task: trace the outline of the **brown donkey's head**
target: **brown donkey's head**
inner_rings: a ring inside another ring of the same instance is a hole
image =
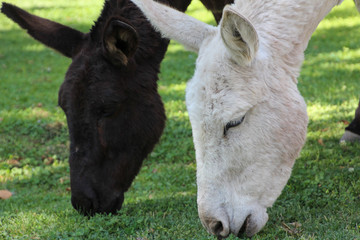
[[[160,63],[164,56],[169,40],[162,39],[159,33],[155,32],[151,26],[136,6],[127,0],[113,0],[105,2],[101,15],[89,33],[83,33],[63,25],[31,14],[11,4],[3,3],[1,10],[8,17],[25,29],[33,38],[71,58],[72,62],[66,74],[65,79],[59,91],[59,106],[65,111],[70,135],[70,154],[69,158],[71,179],[72,205],[83,214],[106,213],[114,213],[121,208],[124,198],[124,192],[128,189],[139,170],[143,161],[158,141],[162,133],[165,123],[165,115],[162,101],[157,91],[157,77]],[[174,3],[175,7],[184,11],[191,0]]]

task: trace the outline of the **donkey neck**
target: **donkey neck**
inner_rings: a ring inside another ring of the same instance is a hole
[[[261,53],[281,68],[296,82],[299,74],[301,65],[304,59],[304,52],[313,33],[322,19],[330,12],[333,7],[341,3],[344,0],[299,0],[295,1],[283,0],[247,0],[249,1],[240,0],[235,2],[234,6],[240,14],[246,17],[253,25],[258,33]]]

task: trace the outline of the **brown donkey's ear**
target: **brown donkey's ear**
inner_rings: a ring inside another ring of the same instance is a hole
[[[24,29],[35,39],[49,47],[54,49],[58,51],[64,55],[71,58],[75,56],[80,50],[86,36],[84,33],[80,32],[69,27],[63,25],[31,14],[13,5],[4,2],[2,3],[1,12],[3,13],[19,25]]]
[[[119,20],[110,20],[104,30],[103,37],[103,41],[104,53],[105,57],[109,59],[114,65],[127,65],[129,59],[134,55],[138,45],[138,35],[136,31],[133,27],[126,23]]]

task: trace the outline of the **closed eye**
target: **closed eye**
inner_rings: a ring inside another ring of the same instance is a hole
[[[106,118],[111,117],[115,112],[116,110],[117,109],[112,106],[111,107],[109,106],[105,107],[104,107],[99,110],[98,114],[100,115],[97,115],[101,118]]]
[[[226,124],[224,128],[224,134],[225,136],[227,132],[230,128],[238,126],[242,123],[245,117],[244,115],[241,119],[231,121]]]
[[[106,118],[110,117],[116,113],[118,110],[119,112],[120,104],[118,102],[114,101],[110,102],[112,103],[105,103],[99,107],[97,113],[96,113],[98,118]]]

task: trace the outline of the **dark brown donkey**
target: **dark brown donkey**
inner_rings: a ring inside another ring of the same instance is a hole
[[[349,125],[345,128],[345,132],[340,141],[341,142],[360,142],[360,100],[357,108],[355,112],[355,117]]]
[[[70,138],[70,154],[69,158],[70,168],[72,201],[73,207],[84,214],[105,213],[114,213],[121,208],[124,198],[124,192],[128,190],[143,161],[158,141],[163,131],[165,123],[165,114],[163,104],[157,90],[157,84],[159,68],[170,40],[161,38],[160,34],[154,30],[138,8],[130,0],[111,0],[105,2],[101,15],[89,33],[83,33],[55,22],[35,16],[11,4],[3,3],[1,10],[8,17],[25,29],[33,38],[71,58],[72,62],[66,74],[65,79],[59,91],[59,104],[66,114]],[[173,0],[168,3],[179,10],[185,11],[191,0]]]

